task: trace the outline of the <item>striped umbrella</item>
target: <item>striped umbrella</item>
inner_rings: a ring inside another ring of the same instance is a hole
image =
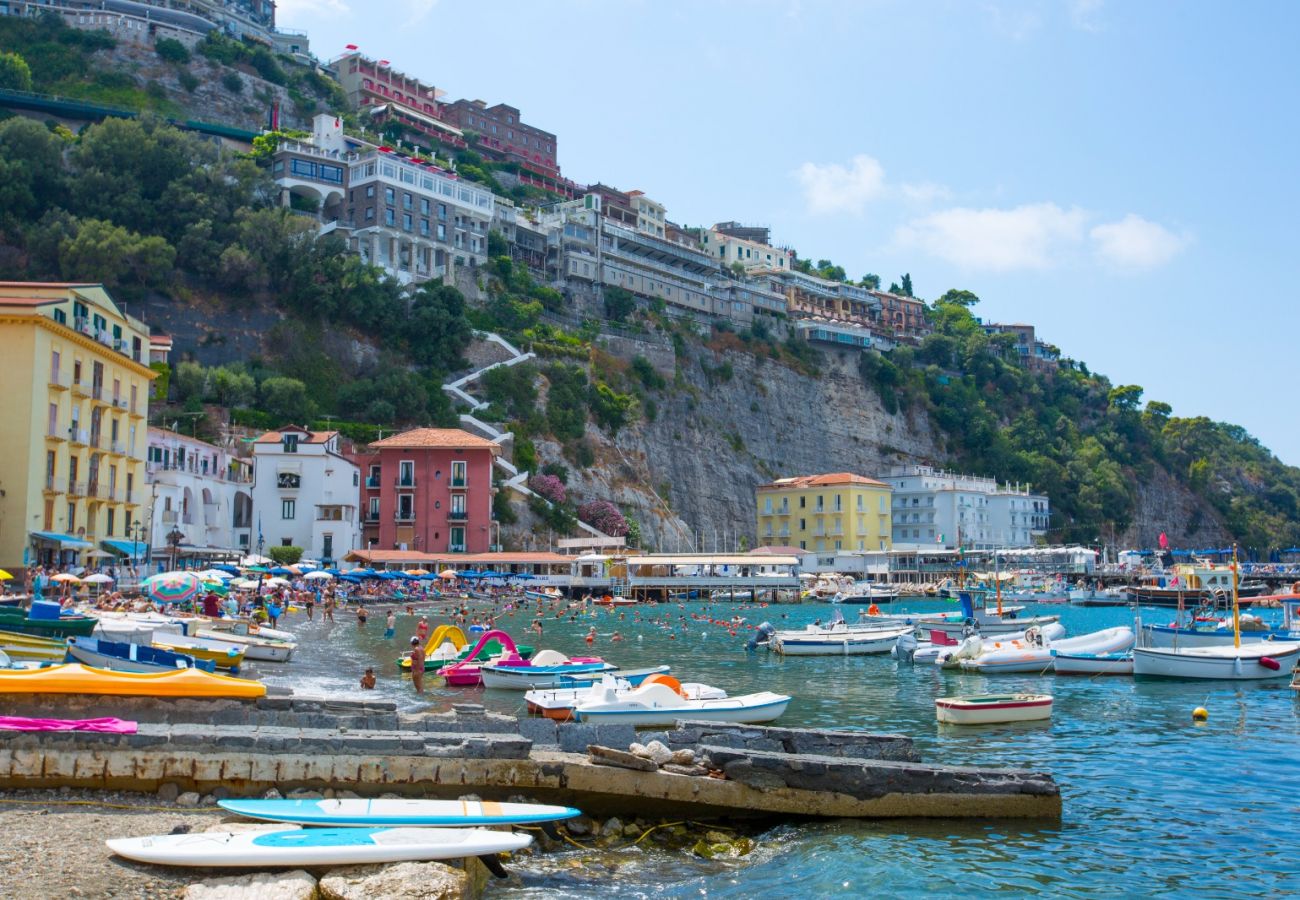
[[[145,579],[143,583],[150,598],[163,603],[183,602],[196,596],[202,587],[202,582],[194,573],[176,571],[161,573]]]

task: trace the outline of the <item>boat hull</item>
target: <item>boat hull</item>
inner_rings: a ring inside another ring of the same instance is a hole
[[[164,673],[135,673],[110,671],[76,664],[67,664],[34,670],[0,671],[0,694],[14,693],[29,694],[86,694],[120,696],[256,698],[265,696],[266,688],[262,683],[234,678],[193,669],[171,671]]]
[[[1025,618],[1000,618],[994,615],[978,621],[980,635],[993,636],[1025,631],[1034,626],[1040,627],[1060,621],[1058,616],[1041,616]],[[934,623],[923,622],[919,624],[926,630],[942,632],[950,637],[961,638],[966,627],[964,619],[955,621]]]
[[[1079,653],[1056,653],[1054,667],[1057,675],[1130,675],[1135,674],[1132,653],[1109,653],[1101,654]]]
[[[987,695],[975,697],[937,698],[935,702],[937,721],[944,724],[963,725],[977,725],[1000,724],[1051,719],[1053,699],[1050,695]]]
[[[218,805],[231,812],[256,820],[332,827],[431,826],[497,826],[557,821],[581,815],[578,809],[553,805],[450,800],[390,799],[254,800],[221,800]]]
[[[92,638],[70,638],[66,652],[70,660],[95,668],[121,672],[152,673],[169,672],[187,668],[197,668],[212,672],[214,663],[196,660],[192,657],[143,645],[102,641]]]
[[[606,663],[599,664],[556,666],[499,666],[487,665],[480,667],[481,681],[484,687],[501,689],[524,690],[557,686],[561,680],[569,676],[610,672],[615,671],[616,667]]]
[[[592,709],[573,708],[573,718],[579,722],[630,724],[636,727],[665,727],[673,725],[679,720],[723,722],[738,724],[758,724],[775,720],[784,713],[792,698],[779,695],[770,695],[776,699],[750,702],[755,695],[725,700],[708,700],[693,702],[683,702],[682,706],[658,708]]]
[[[223,642],[211,641],[179,635],[165,634],[155,634],[153,645],[162,649],[182,654],[213,663],[217,669],[233,671],[238,669],[245,659],[243,648]]]
[[[289,662],[297,644],[264,640],[221,632],[203,630],[194,635],[206,641],[222,643],[243,651],[245,658],[258,661]]]
[[[1175,650],[1164,648],[1134,648],[1134,674],[1142,676],[1202,680],[1265,680],[1289,676],[1300,658],[1300,643],[1280,644],[1267,642],[1235,648],[1207,647]],[[1262,661],[1272,660],[1276,668]],[[1215,653],[1220,650],[1235,651],[1231,653]]]
[[[1172,626],[1143,625],[1145,646],[1164,649],[1222,646],[1230,646],[1234,644],[1234,636],[1231,628],[1222,628],[1211,630],[1199,630],[1179,629]],[[1300,640],[1300,636],[1276,635],[1269,631],[1243,631],[1241,631],[1241,644],[1255,644],[1263,642],[1271,638],[1283,640]]]

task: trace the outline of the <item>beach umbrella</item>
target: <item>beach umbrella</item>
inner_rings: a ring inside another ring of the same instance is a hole
[[[331,575],[329,572],[320,570],[310,572],[303,576],[305,580],[332,580],[335,576]]]
[[[241,573],[238,567],[228,564],[215,564],[210,567],[210,571],[220,571],[228,574],[232,576],[239,576]]]
[[[240,565],[244,567],[259,566],[270,566],[274,561],[264,556],[254,554],[243,557],[240,561]]]
[[[407,570],[406,569],[405,574],[413,576],[423,576],[429,574],[428,571],[421,568],[417,568],[413,569]]]
[[[6,570],[0,569],[0,581],[8,580],[12,580],[14,576]]]
[[[61,573],[52,577],[51,581],[60,582],[81,583],[81,579],[70,573]]]
[[[446,569],[439,573],[438,573],[437,577],[443,579],[453,579],[458,577],[458,573],[454,570],[450,569]]]
[[[114,579],[110,576],[104,573],[96,573],[88,576],[83,579],[84,583],[102,584],[107,583],[112,583]]]
[[[202,585],[204,591],[216,594],[219,596],[226,596],[229,592],[224,582],[216,581],[204,581]]]
[[[203,583],[194,573],[173,571],[161,573],[145,579],[143,583],[150,598],[164,603],[179,602],[191,599],[199,593]]]
[[[222,569],[211,568],[196,573],[202,580],[211,582],[213,581],[223,583],[226,581],[231,580],[234,576]]]
[[[265,580],[264,584],[268,587],[276,588],[279,587],[288,587],[291,583],[287,580],[280,577],[273,577]]]
[[[263,574],[267,574],[270,572],[266,567],[258,565],[253,565],[244,567],[245,573]]]
[[[276,576],[285,576],[295,574],[289,568],[276,566],[268,570],[269,574]]]

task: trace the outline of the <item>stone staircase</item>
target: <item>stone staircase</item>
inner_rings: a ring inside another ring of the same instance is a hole
[[[490,406],[487,402],[478,399],[468,392],[466,388],[477,381],[487,372],[500,367],[512,367],[536,358],[533,352],[523,352],[499,335],[487,332],[475,332],[475,337],[486,342],[496,344],[510,353],[510,358],[490,364],[442,385],[442,389],[454,399],[464,403],[470,407],[471,412],[459,414],[461,424],[500,444],[513,440],[514,435],[472,415]],[[550,505],[548,501],[538,495],[527,486],[531,472],[521,471],[510,461],[498,455],[493,462],[508,477],[502,482],[503,486],[525,497],[537,497]],[[578,528],[595,537],[607,537],[601,532],[588,524],[578,521]]]

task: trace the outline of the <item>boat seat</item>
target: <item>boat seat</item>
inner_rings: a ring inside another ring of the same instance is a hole
[[[557,651],[550,649],[545,649],[535,654],[532,658],[531,662],[533,666],[557,666],[564,665],[569,662],[568,658],[563,654]]]

